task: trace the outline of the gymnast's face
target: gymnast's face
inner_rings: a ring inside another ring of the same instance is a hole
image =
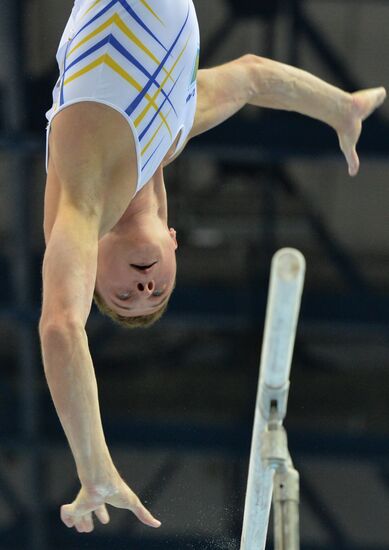
[[[174,229],[169,230],[165,227],[154,228],[152,232],[148,227],[138,229],[129,235],[113,232],[107,234],[99,241],[99,252],[96,285],[97,291],[108,307],[123,317],[130,317],[150,315],[159,310],[169,298],[174,286],[176,274],[176,261],[175,252],[177,248],[176,233]]]

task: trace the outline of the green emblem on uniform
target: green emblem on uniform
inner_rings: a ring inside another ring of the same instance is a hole
[[[191,82],[192,85],[196,80],[199,67],[200,51],[200,49],[198,49],[197,52],[194,65],[192,77]]]

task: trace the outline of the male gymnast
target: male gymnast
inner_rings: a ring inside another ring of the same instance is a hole
[[[294,111],[317,119],[331,126],[336,131],[351,177],[360,169],[356,146],[364,119],[384,101],[386,93],[382,87],[349,94],[302,70],[253,55],[246,55],[219,67],[198,71],[199,33],[193,0],[76,0],[57,53],[60,76],[53,93],[54,105],[47,115],[47,180],[45,198],[44,231],[46,246],[43,268],[43,302],[39,329],[45,373],[54,404],[74,457],[81,488],[74,502],[61,507],[61,517],[66,526],[85,532],[93,531],[93,512],[104,525],[110,521],[106,504],[132,511],[143,523],[152,527],[160,525],[123,480],[115,467],[106,444],[100,416],[97,386],[85,328],[94,295],[101,309],[123,324],[129,326],[147,326],[159,318],[166,306],[175,283],[177,242],[175,230],[168,226],[167,200],[163,174],[164,167],[180,154],[189,140],[223,122],[246,105]]]

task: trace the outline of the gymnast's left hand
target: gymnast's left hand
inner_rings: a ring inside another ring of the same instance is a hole
[[[360,136],[362,128],[362,122],[376,109],[383,103],[386,97],[386,90],[382,87],[363,90],[351,94],[350,108],[346,109],[339,118],[339,124],[334,125],[337,132],[341,149],[344,154],[347,162],[350,176],[354,176],[358,173],[360,165],[358,155],[356,151],[356,146]]]
[[[161,523],[152,516],[152,515],[145,507],[137,496],[117,474],[116,481],[106,486],[92,487],[88,487],[83,486],[76,498],[71,504],[61,506],[61,518],[64,524],[70,528],[74,527],[80,533],[89,533],[93,531],[94,527],[93,514],[95,514],[99,521],[103,524],[108,524],[110,520],[109,514],[106,505],[129,510],[144,524],[155,528],[160,527]]]

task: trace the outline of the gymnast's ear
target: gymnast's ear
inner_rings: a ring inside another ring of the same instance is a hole
[[[176,230],[174,228],[170,228],[169,231],[170,237],[171,237],[173,241],[175,246],[175,251],[178,247],[177,237]]]

